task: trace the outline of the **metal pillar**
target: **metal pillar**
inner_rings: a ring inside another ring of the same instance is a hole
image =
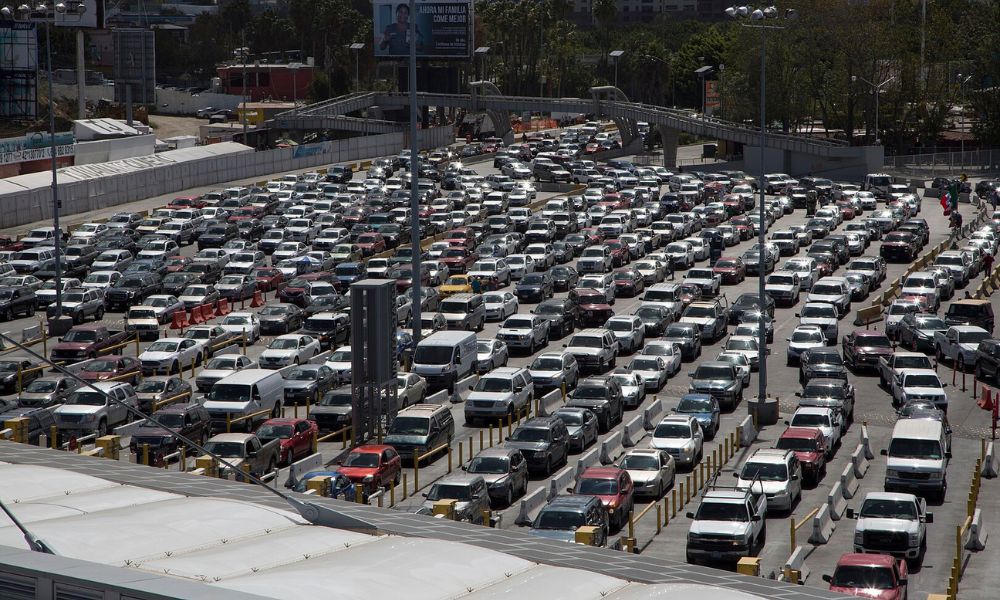
[[[420,257],[419,213],[420,207],[418,191],[419,163],[419,150],[417,120],[417,98],[416,87],[417,83],[416,68],[416,17],[415,0],[409,0],[409,75],[410,161],[410,204],[411,211],[410,234],[412,279],[411,294],[411,313],[412,335],[415,344],[421,340],[421,308]]]

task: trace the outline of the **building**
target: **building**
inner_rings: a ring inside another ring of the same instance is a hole
[[[217,69],[223,93],[238,95],[244,94],[244,73],[246,77],[246,93],[250,101],[292,101],[304,99],[311,84],[315,67],[311,64],[295,63],[285,64],[232,64],[221,66]]]
[[[698,10],[701,3],[699,0],[616,0],[617,14],[617,23],[631,23],[646,22],[661,14],[677,15],[687,17],[693,16]],[[585,24],[595,23],[592,15],[594,0],[574,0],[573,7],[574,18],[578,23]]]

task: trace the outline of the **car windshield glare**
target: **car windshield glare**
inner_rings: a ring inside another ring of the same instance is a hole
[[[568,531],[577,529],[585,524],[585,514],[578,512],[549,509],[543,509],[532,524],[533,529]]]
[[[711,400],[708,398],[692,398],[682,398],[677,407],[675,412],[682,413],[691,413],[710,412],[712,411]]]
[[[800,413],[794,415],[791,422],[791,426],[800,427],[831,427],[829,416],[825,414],[807,413]]]
[[[277,350],[287,350],[296,349],[298,346],[298,339],[282,338],[276,338],[268,345],[268,349]]]
[[[691,437],[691,430],[689,425],[682,423],[659,423],[654,431],[653,437],[658,438],[664,438],[685,439]]]
[[[633,454],[625,457],[620,464],[620,468],[628,470],[651,471],[657,471],[660,467],[660,462],[656,457],[647,455]]]
[[[597,479],[585,478],[580,481],[575,490],[575,494],[584,495],[615,495],[618,491],[618,487],[617,480],[611,479]]]
[[[802,318],[837,318],[836,308],[831,305],[829,306],[812,306],[806,305],[800,313]]]
[[[817,449],[817,440],[813,438],[781,437],[776,444],[776,448],[786,450],[801,452],[815,452]]]
[[[714,521],[745,522],[749,522],[749,515],[744,505],[737,503],[709,502],[702,502],[695,516],[697,521]]]
[[[475,457],[468,465],[466,469],[468,473],[487,474],[504,474],[508,472],[509,460],[505,457]]]
[[[832,586],[870,590],[890,590],[896,587],[890,570],[879,566],[841,565],[835,571],[831,580]]]
[[[823,398],[827,397],[834,398],[844,398],[846,394],[845,390],[842,386],[836,385],[825,385],[821,382],[815,383],[807,383],[802,392],[803,397]]]
[[[917,516],[916,506],[913,502],[887,499],[867,499],[862,506],[860,513],[861,518],[883,518],[892,519],[915,520]]]
[[[759,479],[763,481],[784,481],[789,477],[786,464],[767,463],[749,462],[744,465],[739,478],[748,480]]]
[[[509,439],[513,441],[534,443],[541,442],[547,442],[550,438],[550,432],[548,429],[533,427],[518,427]]]

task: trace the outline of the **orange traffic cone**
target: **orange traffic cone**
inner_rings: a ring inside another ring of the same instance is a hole
[[[263,306],[264,304],[260,290],[255,290],[253,298],[250,304],[251,308],[258,308]]]
[[[982,410],[992,411],[994,407],[994,403],[992,397],[991,390],[984,386],[982,389],[982,394],[980,398],[977,402],[977,404]]]

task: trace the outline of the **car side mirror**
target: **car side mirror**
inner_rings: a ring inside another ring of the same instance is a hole
[[[925,522],[931,525],[934,521],[934,517],[933,513],[928,512],[925,516]]]
[[[884,456],[888,456],[888,452],[887,449],[881,449],[880,451],[880,455]]]
[[[952,459],[952,452],[949,450],[945,452],[945,457],[950,459],[951,457]]]
[[[572,487],[567,487],[566,489],[567,493],[572,494],[574,493],[574,488]]]
[[[794,316],[798,318],[800,318],[800,313],[796,312]],[[789,339],[790,341],[790,338]]]
[[[341,459],[340,459],[336,461],[336,464],[342,466],[344,463],[345,462]]]
[[[855,519],[857,516],[853,508],[847,508],[845,513],[847,518],[850,519]]]
[[[785,419],[787,420],[783,420],[783,422],[786,426],[790,426],[790,424],[789,420]]]
[[[832,576],[829,574],[823,574],[821,577],[823,581],[828,583],[832,583]]]
[[[739,473],[737,472],[733,472],[732,475],[735,478],[739,478]]]
[[[420,494],[422,495],[421,496],[425,498],[429,495],[425,492]]]
[[[690,519],[694,519],[695,517],[695,513],[690,511],[686,513],[686,517]]]

